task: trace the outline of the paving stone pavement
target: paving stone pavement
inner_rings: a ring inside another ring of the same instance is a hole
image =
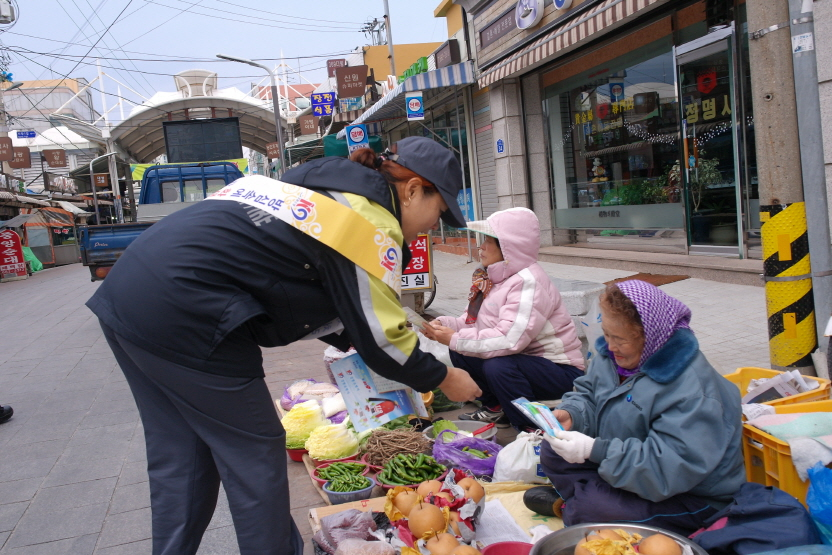
[[[95,317],[83,305],[99,285],[89,281],[87,268],[74,264],[40,272],[24,281],[0,283],[0,403],[14,406],[15,416],[0,427],[0,555],[145,555],[151,553],[149,496],[142,426],[130,390],[108,347]],[[747,365],[768,366],[764,289],[691,279],[662,287],[693,308],[693,325],[707,358],[723,373]],[[267,384],[277,399],[285,386],[300,378],[327,379],[322,361],[323,345],[317,342],[300,342],[281,349],[263,349]],[[464,310],[470,275],[474,268],[464,257],[436,252],[435,263],[440,286],[430,311],[436,314],[455,314]],[[305,553],[311,554],[308,509],[324,505],[301,464],[290,463],[291,512],[307,543]],[[239,553],[225,494],[221,493],[215,514],[199,550],[200,555],[229,555]],[[631,272],[542,263],[552,277],[603,282]]]

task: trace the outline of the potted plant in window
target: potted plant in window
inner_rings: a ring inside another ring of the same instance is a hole
[[[704,197],[709,186],[722,182],[722,175],[718,168],[719,162],[718,158],[704,158],[705,153],[703,149],[696,169],[690,171],[689,187],[692,207],[691,218],[691,229],[693,241],[701,243],[709,240],[711,223],[708,214],[714,210],[707,210],[702,206]]]

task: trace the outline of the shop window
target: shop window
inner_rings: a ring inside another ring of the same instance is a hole
[[[683,227],[682,192],[679,162],[679,121],[672,46],[668,38],[621,56],[612,64],[590,69],[545,90],[544,108],[548,116],[553,185],[558,227],[604,227],[605,221],[595,221],[599,216],[615,217],[619,226],[639,229],[661,227]],[[624,207],[663,205],[665,209],[624,209]],[[573,210],[581,208],[604,208],[587,213]]]
[[[76,242],[74,228],[70,227],[52,227],[52,242],[53,246],[56,246],[68,244],[75,244]]]

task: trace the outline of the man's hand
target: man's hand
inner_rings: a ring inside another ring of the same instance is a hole
[[[422,333],[428,338],[437,341],[442,344],[448,346],[455,331],[449,327],[443,326],[435,321],[426,326],[422,326]]]
[[[451,401],[458,402],[465,402],[474,400],[482,395],[482,391],[476,383],[466,371],[455,367],[448,367],[445,380],[439,384],[439,388]]]
[[[572,419],[570,414],[566,410],[555,409],[553,412],[555,417],[561,425],[563,429],[567,431],[571,430],[572,426]]]
[[[569,431],[557,431],[554,438],[547,435],[543,436],[555,452],[568,462],[574,464],[579,464],[583,463],[588,459],[595,441],[595,439],[579,432]]]

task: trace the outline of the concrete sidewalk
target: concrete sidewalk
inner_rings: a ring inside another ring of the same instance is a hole
[[[96,319],[83,305],[99,285],[89,281],[88,269],[76,264],[39,272],[27,280],[0,284],[0,403],[14,406],[15,416],[0,428],[0,555],[145,555],[150,553],[150,511],[143,432],[131,393],[103,337]],[[731,372],[738,366],[769,365],[763,288],[690,279],[662,287],[688,304],[693,310],[693,325],[707,358],[722,372]],[[304,377],[326,380],[322,357],[324,346],[318,342],[300,342],[285,348],[264,350],[266,380],[276,399],[286,385]],[[439,285],[431,311],[436,314],[459,314],[464,309],[473,266],[464,257],[439,253],[434,256]],[[301,464],[291,463],[289,472],[292,491],[291,511],[306,541],[311,535],[306,516],[311,507],[324,505]],[[204,555],[238,553],[233,525],[224,493],[198,553]],[[633,272],[542,263],[552,277],[604,282]],[[307,542],[306,554],[313,553]]]

